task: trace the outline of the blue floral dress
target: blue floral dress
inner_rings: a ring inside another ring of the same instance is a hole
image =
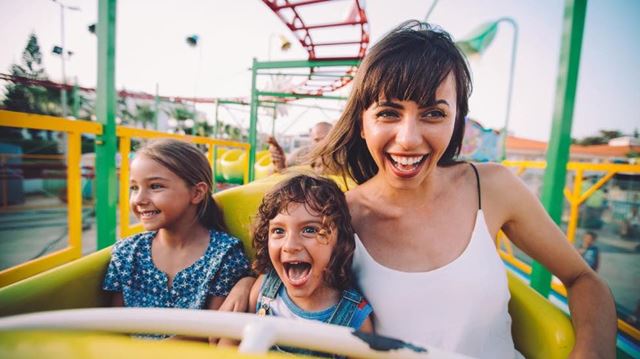
[[[134,235],[116,243],[113,248],[112,257],[103,284],[103,289],[107,291],[122,292],[125,307],[147,307],[201,309],[205,307],[210,296],[226,296],[238,280],[251,274],[249,263],[243,251],[242,242],[224,232],[210,230],[210,243],[204,255],[188,267],[176,274],[169,288],[167,275],[154,266],[151,255],[151,244],[158,232],[145,232]]]

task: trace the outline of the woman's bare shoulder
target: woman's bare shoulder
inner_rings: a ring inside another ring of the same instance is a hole
[[[480,163],[473,165],[477,168],[482,187],[482,191],[486,193],[499,193],[507,188],[510,188],[514,186],[519,186],[520,179],[508,168],[498,163]]]

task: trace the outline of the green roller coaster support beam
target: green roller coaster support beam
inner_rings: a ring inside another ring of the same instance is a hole
[[[575,100],[587,4],[587,0],[567,0],[565,4],[564,23],[564,30],[561,48],[559,72],[556,87],[556,94],[551,135],[547,152],[547,165],[544,177],[541,201],[551,217],[557,224],[561,224],[561,219],[564,199],[563,192],[566,180],[566,169],[569,156],[572,123]],[[531,277],[531,286],[545,297],[549,296],[551,283],[551,273],[538,262],[534,262]]]
[[[103,134],[96,137],[96,210],[97,232],[97,250],[102,249],[116,242],[116,233],[117,182],[115,161],[117,145],[115,117],[116,105],[115,72],[116,28],[116,0],[98,0],[98,23],[97,27],[98,43],[98,77],[96,95],[97,102],[96,109],[97,121],[103,125]]]
[[[359,66],[361,60],[357,59],[344,59],[340,60],[302,60],[280,61],[276,61],[254,62],[254,67],[251,67],[256,70],[267,69],[292,68],[300,68],[323,67],[355,66]]]
[[[77,78],[74,80],[74,84],[72,88],[72,115],[76,120],[78,117],[79,110],[80,104],[80,100],[78,87]]]
[[[347,97],[341,96],[314,95],[308,94],[285,93],[281,92],[271,92],[257,91],[257,96],[264,96],[282,98],[295,98],[299,99],[304,98],[309,98],[329,100],[347,100]]]
[[[336,67],[358,67],[361,61],[360,59],[316,60],[269,61],[261,62],[254,58],[251,66],[252,78],[250,114],[249,141],[250,146],[249,155],[249,181],[253,181],[255,177],[255,171],[254,167],[257,142],[257,131],[258,107],[261,106],[260,101],[260,96],[264,96],[280,98],[292,98],[296,99],[305,98],[310,98],[334,100],[346,100],[346,97],[287,93],[275,92],[265,92],[257,90],[257,76],[263,74],[259,70],[290,68]],[[219,103],[237,103],[239,102],[227,100],[224,102]]]
[[[307,73],[287,73],[271,72],[263,73],[265,72],[258,74],[262,76],[264,75],[271,76],[281,76],[304,77],[308,77],[312,76],[315,77],[338,78],[347,78],[352,79],[353,77],[352,75],[344,74],[334,74],[320,73],[322,74],[315,73],[311,74]]]
[[[250,146],[249,153],[249,182],[253,181],[255,177],[255,171],[254,167],[255,161],[257,138],[257,126],[258,104],[258,92],[256,85],[258,65],[258,62],[254,57],[252,67],[252,77],[250,116],[249,141]]]

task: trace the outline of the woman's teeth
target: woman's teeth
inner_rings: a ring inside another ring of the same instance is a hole
[[[422,161],[425,157],[425,155],[419,156],[399,156],[390,154],[390,157],[395,163],[400,164],[404,166],[409,166],[416,165]]]

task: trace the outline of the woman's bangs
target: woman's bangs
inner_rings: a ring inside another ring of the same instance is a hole
[[[363,90],[364,109],[369,108],[373,103],[386,100],[412,101],[423,106],[434,104],[436,90],[451,70],[451,64],[444,64],[442,60],[431,61],[423,54],[411,54],[401,53],[392,55],[388,58],[382,58],[373,64],[368,70],[367,75],[364,79]]]

